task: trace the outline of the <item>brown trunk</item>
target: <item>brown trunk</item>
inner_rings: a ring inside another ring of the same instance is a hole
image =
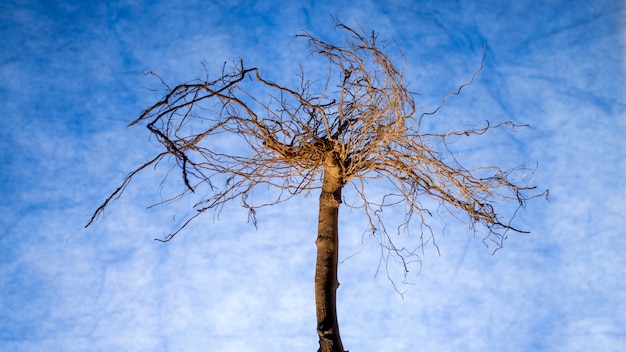
[[[322,191],[320,197],[318,227],[318,236],[316,241],[317,253],[315,280],[315,288],[317,323],[317,329],[320,347],[317,352],[345,352],[340,338],[336,308],[336,291],[339,285],[337,277],[338,253],[338,209],[341,202],[341,193],[343,182],[337,162],[330,156],[325,164]]]

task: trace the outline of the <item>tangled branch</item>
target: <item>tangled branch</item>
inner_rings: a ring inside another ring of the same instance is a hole
[[[500,246],[507,231],[525,232],[512,226],[509,218],[502,219],[496,210],[498,201],[514,201],[521,207],[536,194],[526,195],[534,187],[516,184],[510,180],[511,171],[492,166],[472,170],[464,168],[451,152],[446,153],[449,139],[461,136],[481,135],[493,129],[524,127],[510,122],[442,133],[421,131],[422,120],[438,112],[449,97],[457,95],[474,80],[483,67],[484,57],[470,81],[442,99],[441,105],[431,112],[420,113],[400,71],[396,68],[375,34],[358,31],[339,23],[336,27],[346,33],[346,44],[341,47],[327,43],[306,32],[297,36],[307,41],[310,54],[327,62],[329,69],[322,91],[313,91],[311,82],[303,78],[299,88],[289,88],[265,79],[256,67],[246,68],[242,59],[214,81],[195,81],[170,88],[162,99],[142,113],[131,125],[144,124],[164,149],[159,154],[127,176],[120,187],[98,208],[86,226],[92,224],[112,200],[120,196],[133,177],[149,166],[158,164],[165,158],[172,158],[179,170],[184,190],[174,200],[207,187],[212,194],[195,204],[196,213],[162,241],[168,241],[197,216],[238,198],[254,219],[256,208],[283,202],[319,187],[324,161],[329,155],[339,163],[343,181],[353,186],[361,201],[350,205],[365,212],[373,233],[381,234],[380,244],[404,263],[415,252],[395,247],[380,215],[383,208],[404,205],[405,217],[397,227],[398,231],[406,230],[415,218],[421,229],[421,241],[430,228],[426,222],[432,210],[422,204],[425,199],[433,200],[452,212],[464,214],[466,222],[474,228],[478,225],[487,230],[485,236]],[[267,185],[279,190],[277,197],[263,204],[250,204],[247,197],[258,185]],[[370,198],[366,192],[368,180],[385,180],[395,190],[379,201]],[[223,145],[222,134],[237,139],[245,148]],[[254,94],[260,87],[269,92],[266,98]]]

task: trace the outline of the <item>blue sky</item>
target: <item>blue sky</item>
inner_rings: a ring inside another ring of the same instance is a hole
[[[626,139],[626,6],[623,1],[361,1],[273,1],[1,1],[0,6],[0,105],[3,127],[0,131],[0,317],[0,351],[205,351],[316,350],[313,284],[317,197],[301,198],[259,212],[259,230],[247,222],[247,214],[236,204],[201,218],[167,245],[152,240],[174,228],[191,211],[185,199],[169,207],[145,208],[161,199],[159,172],[143,174],[91,229],[80,230],[93,211],[130,171],[147,160],[155,150],[142,127],[125,127],[160,96],[159,82],[139,72],[151,69],[172,85],[204,75],[203,62],[211,76],[219,74],[223,62],[243,59],[277,82],[295,83],[298,63],[316,67],[295,35],[303,30],[339,44],[343,35],[335,31],[329,13],[349,25],[357,22],[402,46],[407,62],[405,73],[422,106],[430,107],[470,77],[480,62],[484,42],[488,46],[485,69],[463,95],[450,101],[432,123],[444,126],[462,126],[507,120],[530,124],[532,128],[491,134],[464,144],[460,156],[470,164],[538,165],[533,184],[550,190],[550,201],[534,200],[516,219],[517,226],[532,231],[532,235],[511,235],[495,255],[463,225],[445,218],[445,231],[436,235],[440,253],[432,246],[424,248],[419,275],[413,271],[402,298],[383,274],[376,275],[379,251],[375,241],[362,241],[367,224],[356,214],[342,208],[339,317],[344,346],[351,351],[626,351],[626,218]],[[401,268],[390,266],[391,276],[399,275]]]

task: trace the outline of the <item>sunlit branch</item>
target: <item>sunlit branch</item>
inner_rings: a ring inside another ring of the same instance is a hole
[[[501,245],[507,231],[523,232],[496,211],[499,202],[513,200],[521,208],[530,197],[524,193],[535,187],[512,182],[509,177],[512,170],[504,171],[494,166],[468,170],[450,149],[450,143],[454,138],[482,135],[492,130],[528,127],[508,121],[471,128],[440,132],[419,130],[422,120],[439,112],[448,100],[473,83],[485,64],[486,45],[479,67],[467,82],[443,97],[439,106],[429,112],[420,112],[415,103],[416,94],[409,90],[401,71],[397,69],[374,33],[367,34],[338,23],[337,28],[347,34],[345,46],[332,45],[305,32],[297,37],[307,40],[310,54],[328,62],[328,73],[321,92],[314,92],[303,71],[299,87],[292,88],[267,80],[256,67],[247,68],[241,59],[228,70],[225,66],[220,77],[212,81],[200,80],[171,87],[162,82],[167,90],[163,98],[142,113],[131,125],[144,124],[163,148],[155,158],[133,171],[96,211],[86,226],[90,226],[112,200],[120,196],[132,178],[149,166],[169,155],[180,173],[184,191],[158,204],[164,204],[208,187],[210,195],[195,202],[195,214],[163,240],[168,241],[201,214],[221,207],[230,201],[238,201],[249,211],[251,222],[256,223],[256,209],[285,201],[319,188],[325,160],[332,157],[340,167],[341,179],[347,184],[353,184],[360,203],[350,205],[363,211],[373,232],[381,235],[379,243],[402,263],[406,263],[405,256],[415,256],[415,251],[395,247],[380,215],[386,207],[402,207],[407,215],[395,227],[397,232],[406,231],[415,223],[419,229],[420,246],[434,238],[433,229],[427,224],[434,212],[422,202],[427,199],[453,214],[474,229],[479,225],[487,231],[486,237]],[[247,198],[261,184],[280,191],[275,198],[256,205]],[[391,189],[381,200],[368,196],[365,184],[368,180],[384,180]],[[228,149],[219,138],[226,135],[236,137],[247,148]]]

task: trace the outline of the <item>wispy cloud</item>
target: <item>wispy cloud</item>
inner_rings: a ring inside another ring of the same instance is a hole
[[[298,62],[316,68],[295,36],[301,29],[340,43],[343,35],[333,31],[330,13],[343,21],[379,31],[381,39],[395,39],[406,57],[406,74],[422,105],[435,106],[443,95],[469,79],[480,63],[483,44],[487,43],[486,67],[475,83],[433,118],[433,128],[509,120],[532,125],[515,133],[501,132],[471,140],[458,139],[458,153],[470,164],[539,165],[533,183],[550,190],[550,202],[535,201],[517,215],[518,226],[532,231],[533,235],[511,235],[495,255],[463,225],[444,217],[445,232],[436,236],[441,256],[433,245],[427,246],[402,298],[388,280],[384,267],[377,272],[381,251],[356,213],[342,208],[342,260],[340,268],[339,317],[344,346],[351,350],[477,350],[624,350],[625,304],[624,213],[626,133],[624,4],[618,1],[485,4],[479,2],[359,3],[340,1],[328,4],[265,2],[257,3],[182,3],[158,2],[95,4],[64,3],[27,5],[0,4],[0,110],[4,128],[0,129],[1,230],[0,245],[0,349],[17,351],[84,350],[174,351],[187,350],[249,351],[316,348],[313,285],[317,194],[260,211],[258,231],[247,220],[247,213],[235,203],[217,215],[201,217],[171,243],[155,242],[192,211],[186,201],[149,209],[144,208],[162,199],[158,186],[161,174],[149,174],[137,180],[90,230],[74,232],[127,173],[155,152],[142,128],[125,126],[159,96],[160,82],[135,71],[152,70],[172,84],[204,76],[203,61],[212,75],[218,75],[223,63],[242,58],[275,80],[297,82]],[[401,270],[391,265],[390,276],[402,277]]]

